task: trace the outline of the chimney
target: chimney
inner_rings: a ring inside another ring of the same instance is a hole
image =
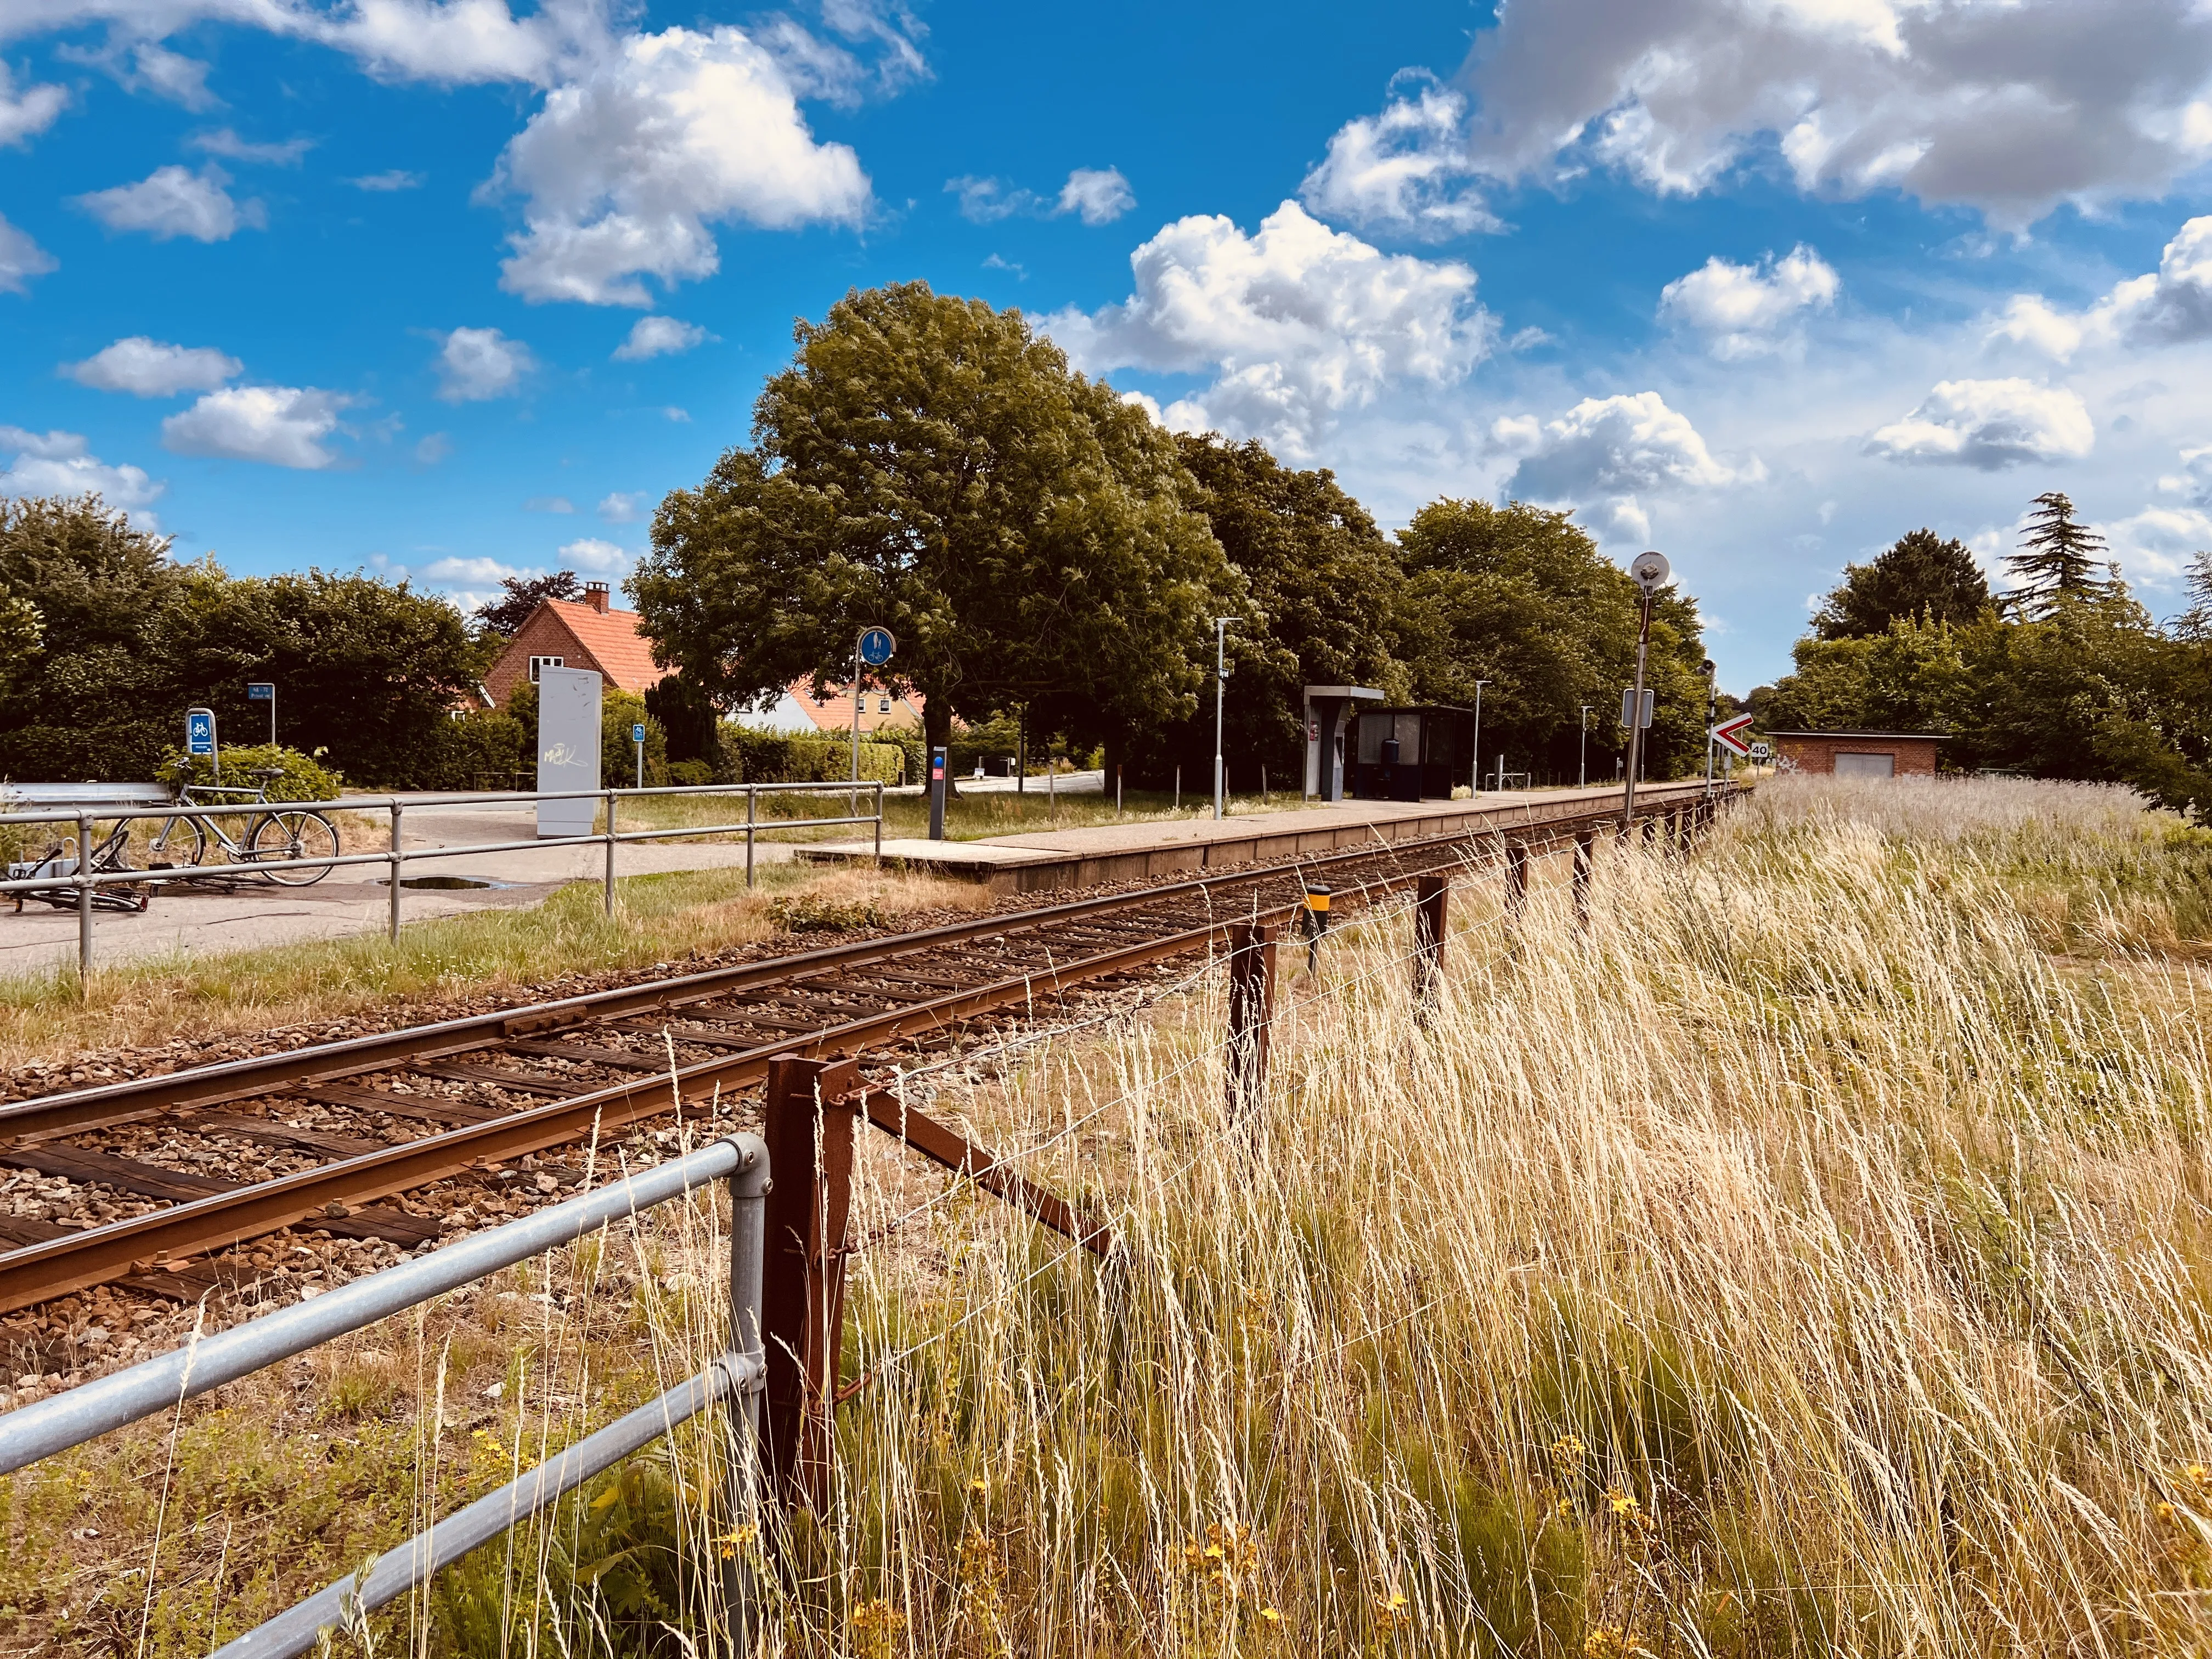
[[[604,614],[609,612],[611,601],[609,585],[602,581],[592,581],[586,584],[585,602],[596,611]]]

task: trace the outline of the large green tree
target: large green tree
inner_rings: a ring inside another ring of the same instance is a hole
[[[234,580],[210,561],[176,564],[167,538],[137,530],[94,496],[0,501],[0,593],[39,616],[37,644],[0,686],[0,774],[19,780],[151,779],[163,751],[181,741],[184,710],[197,703],[215,708],[226,741],[265,741],[266,706],[246,701],[248,681],[276,682],[281,739],[296,749],[320,750],[356,782],[402,784],[422,776],[447,741],[447,708],[465,701],[484,665],[485,651],[447,601],[363,576],[321,573]]]
[[[1815,617],[1814,630],[1823,641],[1876,636],[1886,633],[1894,619],[1924,619],[1960,625],[1971,623],[1992,604],[1988,584],[1965,544],[1923,528],[1910,532],[1867,564],[1847,564],[1842,581],[1826,596]]]
[[[2016,584],[2005,596],[2008,606],[2028,620],[2046,620],[2065,604],[2098,598],[2112,590],[2116,582],[2102,538],[2075,519],[2074,505],[2064,493],[2048,492],[2037,497],[2019,549],[2006,556],[2006,564]]]
[[[917,282],[848,295],[820,325],[800,323],[793,362],[766,386],[755,409],[752,447],[729,450],[699,488],[672,493],[655,514],[652,550],[629,584],[664,665],[678,666],[725,707],[759,706],[796,678],[847,678],[857,632],[872,623],[891,629],[900,649],[886,676],[923,694],[929,741],[947,742],[954,714],[976,718],[1017,705],[1042,705],[1048,722],[1107,739],[1191,712],[1200,683],[1207,615],[1237,594],[1235,580],[1203,519],[1190,509],[1191,483],[1170,435],[1107,387],[1072,372],[1058,347],[1034,335],[1021,313],[944,295]]]
[[[1482,680],[1482,762],[1486,773],[1502,751],[1510,769],[1573,779],[1580,750],[1582,705],[1590,705],[1589,757],[1592,779],[1609,779],[1628,736],[1619,722],[1622,693],[1632,682],[1640,603],[1635,584],[1565,513],[1516,502],[1505,507],[1447,498],[1423,508],[1398,538],[1407,578],[1399,605],[1400,644],[1420,698],[1471,708]],[[1694,602],[1674,586],[1656,601],[1647,683],[1656,695],[1647,775],[1662,778],[1703,761],[1705,704],[1700,626]]]
[[[1286,468],[1256,440],[1237,444],[1209,433],[1178,438],[1180,455],[1199,485],[1191,502],[1206,518],[1244,588],[1227,645],[1232,670],[1224,700],[1224,748],[1231,785],[1240,790],[1257,786],[1263,768],[1273,787],[1296,788],[1303,775],[1304,741],[1299,716],[1305,684],[1361,684],[1401,691],[1406,684],[1392,650],[1394,595],[1401,578],[1395,550],[1359,503],[1340,488],[1329,471]],[[1209,778],[1215,732],[1211,697],[1190,718],[1141,735],[1131,757],[1130,780],[1164,787],[1176,764],[1194,790]]]

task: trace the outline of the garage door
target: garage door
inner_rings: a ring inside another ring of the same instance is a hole
[[[1894,776],[1895,756],[1889,753],[1839,752],[1835,757],[1834,769],[1836,775],[1888,778]]]

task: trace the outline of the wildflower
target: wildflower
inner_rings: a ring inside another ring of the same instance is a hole
[[[1549,1447],[1549,1454],[1554,1460],[1564,1463],[1578,1462],[1585,1456],[1587,1449],[1578,1437],[1571,1433],[1560,1437]]]
[[[2191,1484],[2200,1488],[2204,1488],[2212,1479],[2212,1472],[2209,1472],[2204,1465],[2198,1463],[2191,1463],[2183,1472]]]
[[[1626,1659],[1638,1650],[1633,1632],[1620,1625],[1600,1625],[1592,1628],[1586,1637],[1582,1649],[1586,1659]]]
[[[1564,1494],[1558,1498],[1556,1504],[1556,1515],[1562,1520],[1572,1519],[1575,1514],[1575,1506],[1571,1498]]]
[[[716,1540],[720,1550],[721,1559],[727,1560],[734,1559],[739,1548],[752,1542],[757,1534],[757,1528],[750,1523],[735,1528],[732,1532]]]
[[[1639,1507],[1638,1501],[1632,1496],[1616,1488],[1608,1487],[1606,1493],[1607,1503],[1615,1515],[1626,1518],[1634,1515]]]
[[[1259,1609],[1259,1617],[1272,1626],[1279,1626],[1281,1622],[1281,1614],[1273,1605]]]
[[[980,1495],[988,1495],[988,1484],[985,1479],[979,1477],[970,1480],[969,1486],[970,1491]]]
[[[2170,1522],[2175,1520],[2177,1512],[2173,1504],[2170,1502],[2161,1501],[2154,1505],[2154,1512],[2160,1519]]]

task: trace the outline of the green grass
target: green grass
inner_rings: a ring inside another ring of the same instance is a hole
[[[1210,818],[1211,798],[1185,792],[1179,811],[1170,792],[1125,792],[1122,811],[1117,814],[1111,794],[1047,795],[1042,779],[1032,779],[1029,793],[993,793],[963,795],[946,803],[946,838],[962,842],[1024,832]],[[762,796],[759,821],[778,823],[776,840],[793,841],[866,839],[872,832],[869,824],[805,828],[805,818],[844,814],[847,796],[826,791]],[[742,798],[705,796],[658,796],[623,801],[618,809],[618,823],[629,828],[672,828],[744,821],[744,805]],[[927,836],[929,818],[927,798],[887,795],[884,803],[885,838],[918,838]],[[1226,803],[1231,815],[1292,811],[1308,805],[1295,793],[1273,792],[1267,797],[1236,795]],[[860,811],[872,811],[872,793],[861,793]]]
[[[763,863],[757,889],[747,890],[742,869],[679,872],[619,878],[615,915],[607,916],[598,882],[574,882],[536,907],[489,909],[404,925],[396,945],[381,933],[231,952],[142,959],[98,969],[82,992],[72,968],[0,979],[0,1065],[86,1049],[260,1030],[541,984],[555,975],[640,968],[766,940],[782,930],[770,907],[776,898],[810,894],[828,905],[867,908],[889,919],[927,909],[975,908],[987,897],[975,884],[875,872]]]

